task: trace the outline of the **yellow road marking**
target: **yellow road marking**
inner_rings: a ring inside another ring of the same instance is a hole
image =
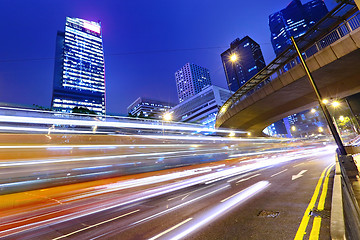
[[[319,238],[321,223],[321,218],[320,216],[316,216],[314,219],[313,225],[312,228],[310,235],[309,240],[318,240]]]
[[[332,166],[331,166],[326,173],[326,177],[323,185],[322,191],[318,205],[318,208],[316,208],[320,211],[324,210],[325,201],[327,194],[329,178],[330,171],[332,168]]]
[[[322,184],[325,174],[325,173],[328,169],[332,167],[333,164],[330,164],[329,166],[325,168],[321,175],[319,179],[313,195],[307,208],[305,212],[299,227],[295,237],[294,240],[302,240],[305,234],[306,234],[306,230],[308,223],[310,219],[309,213],[311,209],[315,208],[314,207],[320,191],[320,188]]]

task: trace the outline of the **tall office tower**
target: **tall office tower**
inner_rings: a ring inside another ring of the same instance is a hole
[[[290,46],[292,44],[290,38],[292,35],[295,39],[303,35],[311,27],[328,13],[328,10],[323,0],[313,0],[303,5],[300,0],[293,0],[287,7],[283,9],[278,12],[274,13],[269,16],[269,24],[271,35],[271,40],[274,51],[277,56]]]
[[[98,22],[87,21],[82,19],[66,17],[65,32],[58,32],[56,42],[56,52],[52,104],[52,108],[59,111],[66,112],[71,112],[76,107],[81,107],[86,108],[98,114],[104,115],[106,110],[105,105],[105,70],[101,26]]]
[[[189,98],[202,91],[206,87],[211,85],[210,75],[209,70],[203,67],[196,65],[192,63],[187,63],[179,70],[175,74],[178,97],[180,103],[185,100]]]
[[[261,50],[260,46],[252,39],[248,35],[240,40],[239,38],[235,39],[230,45],[230,48],[221,54],[221,57],[226,77],[229,90],[236,91],[257,73],[266,66]],[[231,59],[231,56],[236,56],[236,59]]]

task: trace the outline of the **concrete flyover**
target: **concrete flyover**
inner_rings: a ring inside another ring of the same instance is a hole
[[[317,105],[317,100],[303,69],[302,65],[298,65],[284,73],[242,100],[237,102],[217,119],[216,126],[221,127],[233,128],[251,131],[256,135],[260,135],[263,129],[269,125],[289,115],[308,109]],[[319,88],[323,98],[342,98],[360,92],[360,27],[342,38],[308,58],[306,61]]]

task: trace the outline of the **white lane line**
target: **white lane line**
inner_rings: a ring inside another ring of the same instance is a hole
[[[166,239],[175,240],[183,239],[193,232],[206,225],[215,220],[214,219],[230,210],[232,208],[236,206],[240,203],[250,198],[256,194],[263,190],[271,184],[267,181],[261,181],[237,193],[236,196],[229,200],[220,204],[204,214],[198,218],[193,220],[191,223],[191,225],[186,228],[186,225],[182,227],[171,234],[174,234]]]
[[[120,216],[115,217],[111,219],[109,219],[105,221],[92,225],[89,226],[78,230],[59,237],[53,239],[53,240],[57,240],[60,239],[65,238],[72,235],[86,230],[92,228],[115,220],[126,216],[134,213],[140,211],[140,209],[137,209],[137,210],[124,214]]]
[[[247,178],[242,179],[236,182],[236,183],[240,183],[241,182],[246,181],[253,178],[258,176],[262,174],[256,174]]]
[[[230,185],[228,185],[215,190],[193,199],[178,205],[163,211],[150,216],[142,219],[131,224],[130,224],[131,226],[134,225],[141,223],[159,216],[167,213],[174,210],[179,208],[196,201],[200,199],[208,196],[214,193],[230,187]]]
[[[182,222],[181,222],[174,226],[159,234],[147,240],[154,240],[171,231],[177,228],[193,219],[194,218],[189,218],[187,219]]]
[[[190,194],[198,191],[203,190],[207,188],[211,187],[214,185],[209,185],[209,186],[199,189],[192,191],[191,191],[187,193],[182,194],[168,199],[168,201],[174,200],[174,199],[182,197],[186,195],[190,195]]]
[[[259,172],[264,170],[266,169],[263,169],[256,171],[245,174],[242,175],[231,179],[227,181],[229,183],[240,179],[248,176],[252,174],[258,173]]]
[[[306,163],[301,163],[299,164],[292,166],[295,167],[305,164]]]
[[[284,169],[284,170],[270,176],[271,177],[273,177],[282,173],[288,170],[289,169]]]

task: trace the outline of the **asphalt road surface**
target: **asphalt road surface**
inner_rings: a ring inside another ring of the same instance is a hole
[[[333,165],[335,161],[334,148],[324,147],[317,148],[300,148],[295,150],[241,158],[234,156],[227,160],[115,179],[109,179],[102,182],[84,183],[21,193],[35,199],[42,195],[44,200],[10,209],[3,210],[1,214],[0,237],[7,239],[168,239],[304,239],[309,239],[310,235],[314,239],[329,239],[329,223]],[[42,191],[48,194],[41,195]]]

